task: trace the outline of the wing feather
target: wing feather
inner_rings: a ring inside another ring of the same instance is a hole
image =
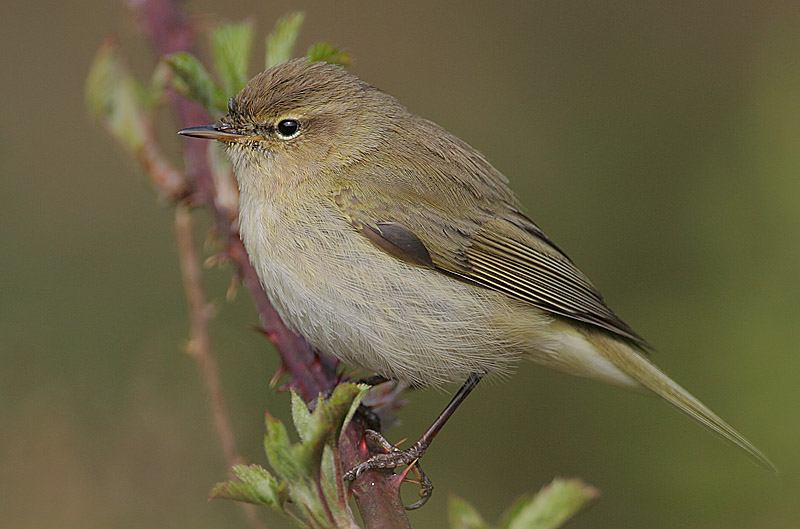
[[[474,200],[472,207],[450,208],[408,195],[390,201],[385,192],[369,194],[369,190],[347,187],[339,190],[333,200],[351,224],[377,247],[408,263],[431,267],[457,279],[500,292],[554,314],[602,328],[628,340],[644,349],[651,349],[648,344],[609,309],[599,292],[562,251],[555,246],[538,227],[517,210],[515,205],[499,200],[489,207]],[[397,211],[402,211],[403,223],[394,218]],[[397,255],[404,248],[409,248],[408,255]],[[430,259],[419,259],[426,249]],[[383,201],[375,202],[375,196],[381,196]],[[384,229],[387,224],[391,225],[391,230]]]

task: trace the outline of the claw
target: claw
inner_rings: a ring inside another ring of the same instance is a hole
[[[431,496],[434,488],[432,482],[422,470],[418,460],[409,465],[403,475],[404,480],[410,470],[412,471],[417,479],[417,483],[420,487],[419,495],[420,499],[414,503],[405,507],[406,510],[414,510],[423,506]]]
[[[365,431],[365,441],[369,447],[370,441],[383,449],[385,453],[379,453],[345,473],[344,480],[353,481],[366,471],[394,469],[407,464],[420,481],[420,500],[404,508],[410,510],[418,508],[425,504],[433,492],[433,485],[422,470],[418,462],[427,449],[431,442],[460,404],[481,380],[484,374],[479,372],[471,374],[446,407],[420,439],[416,443],[406,450],[401,450],[392,445],[377,432],[369,429]],[[404,474],[398,476],[401,484],[408,473],[408,469]]]
[[[365,438],[367,442],[378,446],[385,451],[375,455],[345,473],[343,477],[345,481],[352,481],[359,478],[365,472],[375,470],[389,470],[405,465],[409,466],[401,475],[401,483],[409,472],[413,472],[420,485],[420,500],[405,507],[406,511],[416,509],[424,505],[433,493],[433,485],[420,466],[419,459],[424,452],[424,448],[416,444],[405,450],[401,450],[390,443],[378,432],[368,429],[365,433]]]

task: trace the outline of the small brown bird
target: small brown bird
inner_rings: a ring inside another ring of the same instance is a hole
[[[391,468],[417,460],[452,412],[484,375],[507,372],[513,363],[523,358],[571,374],[657,395],[744,451],[765,469],[776,469],[750,442],[652,364],[643,354],[650,346],[609,309],[597,289],[523,211],[505,179],[478,151],[433,123],[411,113],[395,99],[337,66],[297,59],[258,74],[229,105],[229,113],[218,124],[181,130],[183,135],[224,141],[240,188],[240,235],[270,299],[286,323],[321,351],[373,373],[417,386],[467,381],[429,431],[411,449],[376,455],[349,473],[350,478],[368,469]]]

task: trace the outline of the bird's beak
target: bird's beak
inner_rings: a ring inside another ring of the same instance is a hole
[[[186,128],[178,131],[178,134],[193,137],[205,139],[212,139],[229,142],[248,137],[247,135],[236,132],[229,128],[228,126],[219,124],[212,124],[212,125],[192,127]]]

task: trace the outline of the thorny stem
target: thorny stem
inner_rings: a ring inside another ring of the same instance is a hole
[[[270,303],[248,258],[238,233],[236,212],[218,202],[214,181],[206,160],[206,145],[202,142],[187,142],[184,146],[185,171],[176,171],[159,150],[155,137],[149,137],[139,155],[140,162],[154,185],[176,203],[176,237],[192,323],[190,351],[198,357],[225,457],[229,463],[239,461],[235,446],[235,440],[223,399],[216,361],[211,348],[208,327],[209,312],[201,284],[201,270],[193,242],[191,217],[188,206],[203,205],[210,209],[217,231],[222,237],[227,255],[236,265],[258,311],[264,332],[274,344],[282,361],[283,368],[290,376],[289,386],[296,388],[307,402],[322,394],[328,394],[339,381],[335,360],[318,354],[299,336],[286,327]],[[177,0],[126,0],[143,29],[150,38],[158,55],[190,50],[194,42],[195,28]],[[384,472],[366,472],[352,484],[353,493],[367,529],[411,528],[399,494],[399,482]],[[342,464],[345,468],[352,468],[368,457],[363,444],[363,427],[354,420],[349,424],[339,445]],[[199,105],[169,91],[169,101],[182,127],[208,123],[211,119]],[[252,527],[262,527],[261,522],[247,509]]]

